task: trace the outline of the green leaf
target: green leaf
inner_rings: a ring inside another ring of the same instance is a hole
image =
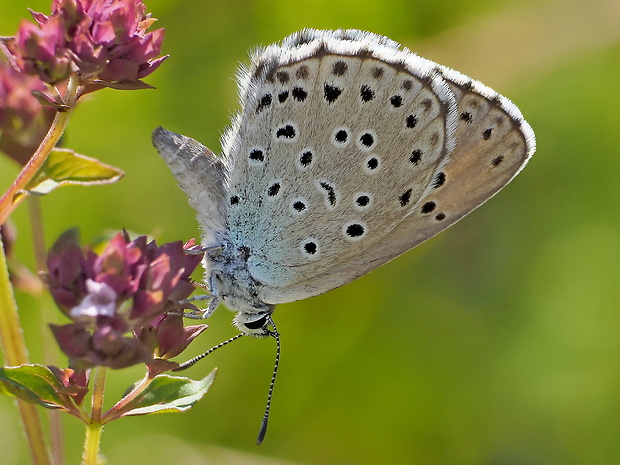
[[[31,403],[38,404],[49,409],[57,409],[74,410],[71,397],[57,392],[64,388],[63,384],[59,381],[51,370],[46,366],[31,364],[33,365],[23,365],[15,367],[6,367],[0,368],[0,392],[10,396],[16,397]]]
[[[156,413],[183,412],[189,409],[199,400],[204,396],[214,381],[216,370],[214,370],[202,380],[197,381],[184,377],[176,377],[164,374],[156,376],[151,382],[148,387],[133,400],[124,406],[121,416],[143,415]]]
[[[125,174],[120,169],[103,163],[95,159],[78,154],[69,149],[56,148],[51,153],[33,180],[27,185],[26,192],[36,195],[45,195],[60,186],[69,185],[95,185],[115,183]]]

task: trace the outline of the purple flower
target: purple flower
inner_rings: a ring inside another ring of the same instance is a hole
[[[55,113],[51,107],[43,107],[32,94],[33,91],[45,91],[46,87],[39,79],[28,76],[16,70],[0,57],[0,150],[23,166],[32,155],[43,139],[52,122]]]
[[[140,80],[154,71],[167,56],[159,57],[164,36],[164,29],[147,32],[155,20],[148,15],[142,0],[53,0],[51,15],[31,12],[37,24],[23,22],[14,38],[6,43],[13,64],[23,72],[39,76],[43,81],[54,84],[67,78],[74,71],[81,77],[84,85],[92,84],[122,88],[141,88],[145,86]]]
[[[115,313],[117,296],[114,290],[105,283],[99,283],[89,279],[86,282],[87,294],[79,305],[71,309],[69,313],[72,319],[77,322],[96,323],[98,317],[113,317]]]
[[[177,314],[168,314],[151,323],[153,325],[146,326],[136,333],[137,336],[144,344],[154,348],[156,355],[155,359],[147,363],[150,376],[153,377],[160,373],[176,368],[179,365],[168,360],[183,352],[193,340],[205,330],[209,327],[205,324],[195,325],[184,327],[182,316]]]
[[[156,335],[158,346],[157,353],[159,357],[167,359],[177,356],[186,349],[190,342],[206,329],[207,325],[203,324],[184,327],[182,317],[179,315],[172,314],[164,316],[162,320],[156,325]]]
[[[86,280],[95,277],[91,269],[97,256],[91,251],[83,251],[77,240],[77,234],[75,230],[70,230],[62,235],[52,247],[48,255],[48,272],[46,279],[51,294],[57,304],[68,317],[70,310],[81,303],[82,299],[87,295]]]
[[[62,81],[68,77],[72,70],[72,64],[73,60],[70,51],[65,45],[64,28],[60,17],[50,18],[46,24],[38,26],[23,20],[14,39],[9,39],[5,45],[10,53],[9,58],[13,64],[22,72],[26,74],[39,77],[42,81],[53,84]]]
[[[182,242],[176,242],[158,246],[154,241],[148,242],[144,236],[131,241],[126,234],[119,234],[114,237],[100,255],[80,247],[73,230],[61,236],[48,255],[48,272],[46,279],[53,298],[73,323],[61,326],[51,325],[55,338],[63,351],[70,359],[72,368],[86,368],[98,365],[120,368],[143,362],[152,362],[155,354],[160,358],[170,358],[182,352],[195,337],[205,329],[206,324],[184,328],[179,310],[192,305],[180,305],[178,301],[189,297],[195,289],[190,279],[191,274],[200,262],[202,256],[185,254]]]
[[[53,366],[47,366],[61,383],[65,386],[59,390],[57,393],[71,396],[76,404],[80,406],[88,390],[88,385],[90,374],[90,370],[84,370],[76,371],[69,368],[63,369]]]

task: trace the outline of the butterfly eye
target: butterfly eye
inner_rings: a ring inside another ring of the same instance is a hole
[[[262,328],[266,324],[267,320],[267,316],[265,315],[258,319],[257,320],[244,323],[244,327],[245,326],[249,329],[253,330]]]

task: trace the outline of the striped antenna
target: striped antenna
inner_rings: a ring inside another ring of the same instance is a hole
[[[273,326],[274,330],[267,333],[276,340],[276,355],[273,373],[268,393],[266,407],[256,443],[260,445],[264,440],[267,430],[269,416],[273,391],[277,375],[280,357],[280,336],[273,321],[270,317],[268,322]]]
[[[186,369],[192,366],[202,359],[209,355],[216,350],[232,342],[237,339],[245,335],[242,333],[240,333],[234,336],[227,340],[213,347],[207,351],[179,365],[180,366],[170,371],[181,371]]]

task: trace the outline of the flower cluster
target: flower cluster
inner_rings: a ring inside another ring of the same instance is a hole
[[[88,386],[90,375],[90,370],[84,370],[76,371],[69,368],[63,369],[53,366],[47,367],[50,369],[56,378],[63,386],[57,393],[71,396],[76,404],[80,405],[88,392]]]
[[[164,34],[163,29],[146,32],[155,20],[148,15],[142,0],[53,0],[51,16],[35,12],[31,12],[37,24],[23,21],[15,37],[8,40],[5,45],[13,65],[25,73],[37,76],[46,83],[55,84],[64,80],[72,73],[77,73],[85,84],[94,82],[114,87],[113,83],[124,83],[123,88],[140,88],[144,86],[140,79],[152,73],[166,57],[159,57]]]
[[[36,98],[32,96],[32,91],[46,91],[45,85],[37,78],[28,76],[16,70],[0,57],[0,150],[19,163],[24,165],[43,139],[52,122],[55,113],[52,108],[42,106]]]
[[[81,370],[94,366],[121,368],[140,363],[152,364],[151,371],[164,371],[162,361],[177,355],[205,329],[207,325],[183,326],[182,308],[195,308],[190,304],[182,305],[178,302],[188,298],[195,289],[189,277],[201,260],[201,256],[184,253],[193,243],[174,242],[159,246],[153,241],[149,243],[144,236],[131,241],[126,234],[119,234],[113,238],[100,255],[79,245],[74,232],[70,231],[61,236],[49,253],[47,281],[52,296],[65,315],[72,319],[72,324],[50,326],[62,351],[69,356],[71,368]]]

